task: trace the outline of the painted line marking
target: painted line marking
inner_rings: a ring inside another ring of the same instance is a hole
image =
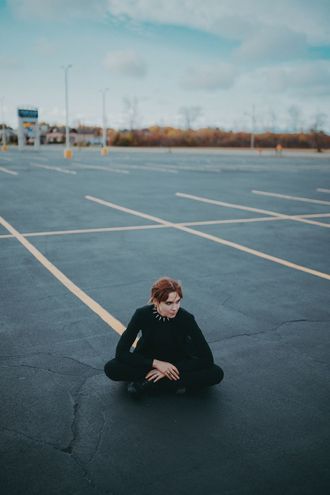
[[[132,169],[154,171],[162,173],[178,173],[177,170],[169,170],[165,168],[161,168],[150,166],[135,165],[127,164],[127,163],[123,165],[127,168]],[[72,163],[77,164],[84,168],[88,168],[111,171],[109,170],[115,170],[121,173],[122,173],[123,169],[114,169],[110,167],[107,167],[99,165],[93,166],[89,166],[83,165],[78,162],[74,162]],[[125,173],[130,173],[129,171],[125,171]]]
[[[325,228],[329,228],[329,224],[324,223],[306,219],[299,215],[288,215],[268,210],[261,209],[225,202],[220,201],[198,196],[177,192],[176,196],[197,201],[224,207],[242,210],[247,211],[251,211],[267,215],[278,218],[289,220],[320,226]]]
[[[268,192],[264,191],[252,190],[251,192],[255,194],[269,196],[276,197],[284,199],[292,200],[318,204],[330,205],[330,202],[328,201],[319,200],[311,198],[301,197],[294,196]]]
[[[53,231],[23,233],[20,234],[24,237],[40,237],[45,236],[68,235],[80,234],[95,233],[108,232],[129,231],[151,229],[156,229],[163,228],[166,226],[153,224],[151,225],[131,226],[123,227],[117,227],[101,228],[73,230]],[[0,238],[9,238],[14,237],[11,235],[0,235]]]
[[[162,168],[149,166],[135,165],[124,165],[126,166],[133,169],[137,169],[149,171],[154,171],[162,173],[172,173],[177,174],[178,172],[177,170],[173,168],[173,169]]]
[[[330,189],[317,188],[318,193],[319,192],[330,193]]]
[[[73,164],[76,168],[96,170],[100,170],[114,173],[129,174],[130,172],[126,170],[121,169],[117,169],[108,167],[101,166],[85,165],[81,164],[78,162],[73,162]]]
[[[32,159],[36,160],[43,161],[49,161],[49,159],[45,157],[35,157]]]
[[[81,234],[98,233],[108,232],[127,231],[167,228],[167,225],[155,224],[147,224],[145,225],[133,226],[115,227],[99,228],[83,229],[69,230],[55,231],[33,232],[21,233],[22,236],[27,237],[41,237],[46,236],[69,235]],[[178,226],[192,226],[207,225],[230,224],[256,222],[279,221],[287,219],[272,217],[258,217],[258,218],[223,220],[202,221],[192,222],[174,223]],[[330,217],[330,213],[326,213],[322,214],[309,214],[303,216],[305,217]],[[0,235],[0,239],[14,237],[10,234],[6,234],[4,235]]]
[[[67,277],[54,265],[33,245],[3,218],[0,216],[0,224],[10,232],[33,256],[60,282],[71,292],[95,313],[115,331],[121,335],[125,329],[124,325],[87,294],[76,285]]]
[[[4,173],[6,173],[12,175],[18,175],[18,172],[10,170],[4,167],[0,167],[0,171]]]
[[[108,232],[129,231],[155,229],[167,228],[167,225],[155,224],[150,225],[146,224],[146,225],[135,226],[117,227],[101,228],[83,229],[71,230],[53,231],[20,233],[23,237],[41,237],[46,236],[67,235]],[[269,217],[262,217],[264,218],[246,219],[224,220],[205,221],[193,222],[177,223],[174,225],[183,226],[209,225],[216,224],[238,223],[242,222],[243,223],[251,221],[271,221],[282,220],[277,218]],[[0,239],[5,238],[10,238],[14,237],[10,234],[6,234],[4,235],[0,235]]]
[[[13,158],[6,157],[2,156],[0,156],[0,160],[9,161],[9,162],[13,161]]]
[[[61,173],[72,174],[77,174],[77,172],[59,167],[50,166],[46,165],[37,164],[30,162],[30,165],[35,166],[33,167],[41,168],[49,170],[56,171]]]
[[[129,214],[147,219],[163,225],[170,226],[174,228],[188,233],[241,251],[275,263],[325,279],[330,280],[330,274],[325,273],[302,266],[280,258],[272,256],[266,253],[249,248],[240,244],[238,244],[216,236],[210,235],[188,227],[178,225],[155,216],[147,214],[121,206],[95,197],[87,195],[86,199],[97,203]]]

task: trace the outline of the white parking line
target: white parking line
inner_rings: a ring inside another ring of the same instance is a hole
[[[4,173],[6,173],[12,175],[18,175],[18,172],[10,170],[4,167],[0,167],[0,171]]]
[[[71,230],[53,231],[35,232],[25,233],[21,233],[22,236],[27,237],[36,237],[51,236],[64,235],[87,234],[91,233],[112,232],[131,231],[138,230],[153,229],[166,228],[162,225],[158,225],[153,224],[149,225],[134,226],[120,227],[101,228],[83,229]],[[5,235],[0,235],[0,238],[10,238],[14,236],[7,234]]]
[[[73,164],[76,168],[96,170],[100,170],[109,172],[114,173],[129,174],[130,172],[126,170],[113,168],[101,166],[85,165],[82,164],[78,162],[73,162]]]
[[[238,209],[246,211],[250,211],[272,216],[281,219],[291,220],[299,222],[304,223],[320,226],[326,228],[330,228],[330,225],[325,223],[319,222],[313,220],[309,220],[303,217],[303,215],[293,215],[293,216],[280,213],[268,210],[261,209],[257,208],[249,207],[242,205],[225,202],[220,201],[198,196],[177,192],[176,196],[184,198],[216,205],[229,208]]]
[[[0,156],[0,160],[9,161],[9,162],[13,161],[13,158],[2,156]]]
[[[29,251],[46,269],[70,291],[104,321],[114,330],[121,335],[125,329],[124,325],[76,285],[67,277],[54,265],[37,249],[4,219],[0,216],[0,223],[5,228]]]
[[[330,189],[317,188],[318,193],[319,192],[330,193]]]
[[[71,174],[77,174],[77,172],[59,167],[50,166],[46,165],[37,164],[30,162],[31,165],[35,167],[55,171],[62,173]]]
[[[49,159],[45,157],[33,157],[34,160],[45,161],[49,161]]]
[[[311,203],[318,204],[330,205],[330,202],[328,201],[319,200],[311,198],[301,197],[294,196],[268,192],[255,190],[250,191],[255,194],[274,197],[291,200],[305,202]]]
[[[52,231],[31,232],[21,233],[21,235],[25,237],[39,237],[48,236],[69,235],[112,232],[145,230],[154,229],[169,228],[165,225],[159,224],[147,224],[143,225],[133,226],[113,227],[97,228],[83,229]],[[230,224],[277,221],[286,220],[286,218],[274,217],[255,217],[253,218],[232,219],[222,220],[201,221],[174,223],[178,226],[200,226],[207,225]],[[330,213],[298,215],[299,218],[330,217]],[[10,234],[0,234],[0,239],[12,238],[14,236]]]
[[[170,169],[158,167],[149,166],[135,165],[127,165],[126,163],[125,167],[126,166],[133,169],[150,171],[154,171],[162,173],[172,173],[176,174],[179,172],[175,169]]]
[[[206,233],[173,223],[152,215],[147,214],[121,206],[92,196],[86,195],[86,199],[105,206],[136,216],[144,218],[188,233],[232,248],[284,266],[290,268],[310,274],[325,279],[330,280],[330,274],[325,273],[305,267],[277,257],[272,256],[266,253],[249,248],[240,244],[235,243],[219,237],[207,234]]]

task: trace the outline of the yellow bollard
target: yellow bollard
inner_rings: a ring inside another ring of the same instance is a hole
[[[73,153],[71,149],[65,149],[64,152],[64,158],[68,159],[72,159],[73,157]]]
[[[9,149],[8,145],[5,144],[1,146],[1,151],[3,152],[7,152]]]
[[[107,147],[102,147],[100,151],[101,156],[104,156],[108,155],[109,150],[108,149]]]

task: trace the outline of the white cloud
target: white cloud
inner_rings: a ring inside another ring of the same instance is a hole
[[[311,43],[330,42],[330,5],[328,0],[285,0],[270,1],[260,0],[223,0],[219,3],[219,0],[183,0],[179,2],[175,0],[108,0],[109,11],[114,17],[133,19],[142,22],[154,22],[162,24],[169,24],[199,29],[226,37],[240,40],[245,38],[248,34],[252,34],[254,29],[268,26],[283,27],[305,34]]]
[[[329,80],[330,80],[330,61],[312,61],[310,62],[300,63],[295,65],[275,67],[261,70],[260,73],[262,79],[269,89],[276,92],[286,91],[295,93],[298,92],[306,94],[321,95],[330,94]]]
[[[29,19],[60,20],[65,21],[74,18],[99,18],[105,16],[107,9],[107,0],[31,0],[6,0],[13,13],[17,17],[23,19]]]
[[[233,85],[237,74],[237,70],[233,65],[221,63],[223,64],[198,66],[198,68],[187,68],[183,76],[181,83],[183,88],[193,90],[204,90],[211,91],[219,89],[228,89]]]
[[[39,55],[48,57],[54,55],[58,49],[58,45],[54,45],[56,44],[51,42],[46,38],[38,38],[34,44],[35,50]]]
[[[244,40],[248,36],[252,35],[254,30],[271,27],[285,27],[295,32],[305,34],[309,43],[330,43],[330,4],[328,0],[279,0],[275,2],[271,0],[208,0],[179,0],[115,0],[7,0],[8,5],[16,16],[25,19],[46,19],[65,20],[75,18],[105,18],[108,13],[115,19],[142,22],[149,22],[195,28],[231,39]]]
[[[307,42],[306,35],[294,32],[286,28],[280,28],[276,29],[271,27],[267,29],[263,29],[259,31],[255,31],[252,35],[243,41],[240,47],[236,50],[235,54],[241,61],[269,61],[271,63],[305,56],[307,52]]]
[[[117,51],[115,52],[109,52],[105,57],[103,61],[104,66],[114,74],[126,76],[131,77],[135,77],[140,78],[145,76],[147,72],[147,67],[146,63],[142,57],[137,53],[133,51]]]
[[[0,53],[0,67],[4,70],[16,70],[23,67],[21,66],[25,65],[17,59],[12,57],[8,55],[1,55]]]

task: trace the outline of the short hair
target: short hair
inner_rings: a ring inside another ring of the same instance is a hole
[[[154,282],[151,288],[151,293],[150,297],[149,302],[157,301],[158,303],[163,302],[167,300],[170,293],[176,292],[180,298],[183,298],[183,294],[182,289],[181,282],[176,280],[169,277],[162,277]]]

